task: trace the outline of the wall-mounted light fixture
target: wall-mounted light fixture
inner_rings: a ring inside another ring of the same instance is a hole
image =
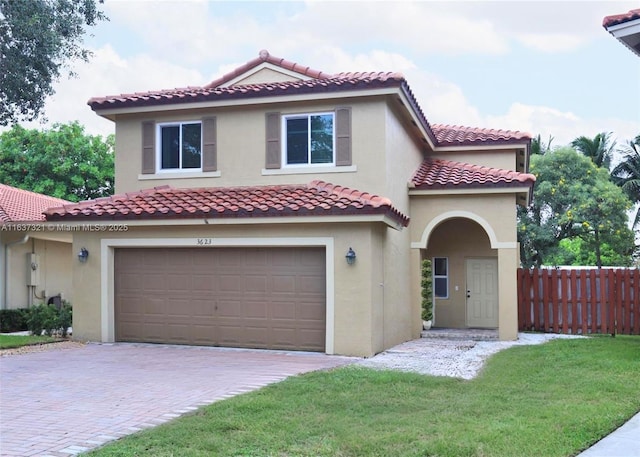
[[[85,263],[87,260],[89,255],[89,251],[84,247],[82,247],[79,252],[78,254],[78,258],[81,263]]]
[[[351,265],[355,263],[356,259],[356,254],[354,250],[350,247],[345,257],[346,257],[347,264]]]

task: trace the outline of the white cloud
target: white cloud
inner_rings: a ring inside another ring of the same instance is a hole
[[[498,128],[527,131],[534,136],[540,134],[545,141],[551,136],[554,138],[552,146],[567,146],[571,141],[580,136],[592,137],[601,132],[613,132],[613,138],[621,142],[633,138],[637,133],[639,125],[635,122],[613,118],[602,118],[584,119],[570,112],[563,112],[550,107],[528,105],[520,103],[513,103],[507,112],[501,115],[487,116],[483,120],[484,126]]]
[[[516,39],[525,45],[536,50],[549,53],[556,52],[566,52],[577,48],[586,42],[586,38],[581,36],[562,33],[549,33],[545,34],[538,33],[534,34],[528,34],[516,35]]]

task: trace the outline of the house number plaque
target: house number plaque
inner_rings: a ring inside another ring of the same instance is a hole
[[[211,238],[197,238],[196,240],[196,244],[199,246],[203,246],[212,245],[213,243],[213,239]]]

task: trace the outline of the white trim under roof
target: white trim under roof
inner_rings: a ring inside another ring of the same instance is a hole
[[[637,55],[640,56],[640,18],[639,18],[608,27],[605,28],[619,41]]]

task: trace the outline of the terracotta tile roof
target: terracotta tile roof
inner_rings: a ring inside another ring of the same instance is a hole
[[[269,55],[268,59],[278,62],[285,62],[285,68],[295,68],[313,78],[308,80],[277,82],[220,87],[220,85],[230,80],[263,61],[260,57],[251,61],[228,74],[204,86],[193,86],[181,88],[97,97],[92,98],[87,102],[93,110],[185,103],[258,97],[327,92],[335,92],[355,90],[372,89],[384,87],[399,87],[406,83],[402,74],[391,72],[371,72],[341,73],[333,75],[310,69]]]
[[[262,186],[248,187],[217,187],[193,189],[179,189],[165,186],[52,208],[46,212],[47,221],[68,220],[120,220],[143,219],[245,218],[296,216],[294,217],[315,216],[367,215],[376,214],[385,215],[404,226],[408,225],[409,219],[395,208],[389,199],[317,180],[305,185]]]
[[[606,28],[617,25],[634,20],[640,19],[640,9],[633,9],[626,13],[614,15],[606,16],[603,20],[602,27]]]
[[[530,139],[531,135],[523,132],[482,129],[476,129],[468,127],[440,125],[431,126],[427,120],[404,76],[396,72],[345,72],[330,74],[270,55],[267,50],[262,50],[258,57],[204,86],[197,86],[90,98],[88,103],[94,111],[116,108],[125,108],[226,100],[319,93],[337,93],[342,91],[365,90],[396,87],[406,95],[408,102],[434,145],[459,145],[476,144],[480,142],[519,142]],[[268,62],[312,79],[268,83],[221,86],[264,62]]]
[[[24,190],[3,184],[0,184],[0,225],[5,223],[28,222],[37,222],[45,220],[43,211],[50,207],[63,205],[70,203],[68,201]]]
[[[508,170],[486,167],[459,162],[437,159],[425,159],[410,181],[416,189],[464,189],[493,187],[494,188],[503,188],[527,186],[532,187],[535,181],[535,175]]]
[[[431,128],[436,138],[438,145],[472,145],[481,142],[507,143],[527,141],[532,138],[531,134],[525,132],[506,130],[501,130],[467,127],[454,125],[432,124]]]

